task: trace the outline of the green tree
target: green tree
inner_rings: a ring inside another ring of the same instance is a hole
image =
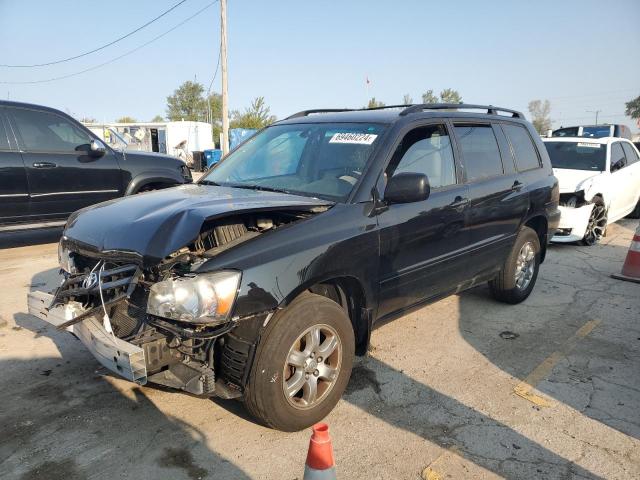
[[[439,96],[435,95],[432,89],[427,90],[426,92],[422,94],[422,101],[424,104],[445,103],[453,103],[455,104],[462,103],[462,98],[457,90],[448,88],[441,91]]]
[[[425,93],[422,94],[422,100],[423,104],[431,104],[438,103],[439,101],[438,97],[434,94],[432,89],[428,89]]]
[[[116,118],[116,123],[136,123],[137,121],[134,117],[128,116],[123,116],[117,119]]]
[[[457,90],[448,88],[440,91],[440,101],[443,103],[448,103],[457,104],[462,103],[462,98]]]
[[[222,98],[220,94],[214,92],[209,95],[208,99],[209,105],[209,110],[208,114],[212,115],[210,120],[212,127],[212,133],[214,142],[218,142],[219,136],[222,130],[221,124],[222,122]]]
[[[372,97],[369,101],[366,108],[375,108],[384,107],[385,105],[385,103],[376,100],[375,97]]]
[[[160,115],[155,115],[151,120],[151,122],[164,122],[164,118]]]
[[[625,104],[626,107],[625,114],[630,117],[634,119],[640,119],[640,95],[634,99],[630,101]]]
[[[231,114],[230,128],[260,129],[276,121],[276,117],[270,114],[270,109],[266,104],[263,96],[259,97],[256,97],[252,102],[250,107],[245,109],[244,112],[234,111]]]
[[[403,105],[409,105],[413,104],[413,99],[409,94],[405,94],[403,97]]]
[[[203,95],[204,91],[204,87],[199,83],[190,81],[186,81],[175,90],[173,94],[167,97],[167,103],[166,116],[171,121],[178,121],[182,120],[189,121],[199,121],[206,118],[207,105],[206,100]]]
[[[534,100],[529,102],[528,109],[532,117],[532,123],[538,133],[542,135],[546,133],[551,127],[550,113],[551,109],[550,103],[547,99],[543,101],[539,100]]]

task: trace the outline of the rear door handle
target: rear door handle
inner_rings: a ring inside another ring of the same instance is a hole
[[[524,185],[523,183],[517,180],[512,184],[511,190],[516,191],[518,191],[522,189]]]
[[[49,162],[35,162],[37,163],[33,163],[33,167],[36,168],[42,169],[45,168],[53,168],[57,167],[57,164]]]
[[[455,208],[464,206],[468,204],[469,203],[469,199],[468,198],[464,198],[460,196],[456,196],[453,202],[449,204],[449,207]]]

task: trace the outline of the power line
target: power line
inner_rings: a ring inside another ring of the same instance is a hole
[[[89,68],[80,71],[65,75],[42,80],[28,81],[19,81],[15,82],[9,81],[0,81],[0,84],[36,84],[45,83],[65,79],[89,72],[110,64],[139,50],[167,35],[198,15],[218,2],[218,0],[214,0],[193,14],[170,29],[139,46],[125,53],[110,60]]]
[[[70,57],[44,63],[24,65],[20,65],[0,64],[0,67],[15,68],[27,68],[40,67],[54,65],[77,59],[86,56],[104,49],[134,34],[155,22],[188,0],[182,0],[158,16],[149,21],[143,25],[128,33],[106,44],[92,50]]]
[[[213,77],[212,77],[211,81],[207,90],[207,97],[208,97],[212,87],[214,81],[217,75],[220,64],[221,54],[221,49],[219,49],[219,53],[217,62]]]

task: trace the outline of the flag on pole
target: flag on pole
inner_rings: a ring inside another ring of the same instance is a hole
[[[368,86],[372,83],[371,82],[368,77],[368,74],[366,77],[366,86]]]

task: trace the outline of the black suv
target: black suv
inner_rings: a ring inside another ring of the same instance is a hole
[[[23,103],[0,101],[0,230],[12,230],[18,228],[62,225],[71,212],[99,202],[145,190],[161,188],[191,182],[191,172],[181,160],[165,155],[143,152],[121,152],[112,150],[86,128],[70,116],[51,108]]]
[[[317,110],[301,112],[271,126],[244,142],[194,184],[96,205],[71,216],[60,243],[60,263],[65,279],[54,293],[34,292],[29,296],[30,311],[50,323],[73,331],[105,367],[133,381],[158,383],[197,394],[227,398],[242,397],[249,411],[268,425],[283,430],[298,430],[319,420],[333,408],[349,382],[354,354],[365,354],[373,325],[442,297],[488,281],[494,298],[507,303],[521,302],[531,294],[549,240],[559,222],[558,187],[546,150],[535,131],[519,112],[492,107],[438,104],[368,110]]]

